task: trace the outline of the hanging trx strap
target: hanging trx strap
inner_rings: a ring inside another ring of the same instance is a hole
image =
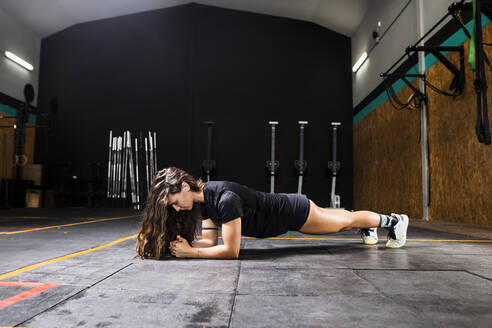
[[[492,66],[483,49],[482,34],[482,10],[490,18],[492,18],[492,11],[486,6],[482,7],[483,2],[491,3],[491,0],[474,0],[470,3],[466,3],[462,0],[461,2],[452,4],[448,9],[448,13],[440,20],[423,36],[415,43],[414,47],[425,38],[446,19],[450,13],[457,19],[465,34],[469,36],[460,16],[459,11],[473,9],[472,29],[468,61],[471,68],[475,73],[474,87],[477,97],[477,116],[475,128],[477,137],[479,142],[489,146],[492,143],[489,123],[487,103],[487,83],[484,65],[485,63],[492,68]],[[402,76],[402,74],[388,74],[409,54],[405,54],[400,58],[384,73],[379,75],[384,78],[389,77],[393,78]],[[408,106],[411,102],[403,103],[399,102],[396,98],[393,89],[390,87],[386,89],[390,101],[394,107],[393,99],[403,108]],[[420,101],[426,101],[425,95],[421,95],[416,92],[416,96],[421,96]],[[455,86],[454,80],[451,86]],[[385,83],[390,80],[385,79]],[[405,74],[407,77],[412,75]],[[425,83],[430,86],[430,83]]]
[[[473,0],[472,4],[473,8],[473,13],[472,26],[473,26],[472,30],[472,34],[470,42],[469,53],[468,62],[472,71],[475,71],[476,67],[475,66],[475,29],[476,31],[475,24],[475,15],[476,9],[475,11],[476,5],[476,0]]]
[[[481,17],[482,13],[481,0],[478,0],[478,4],[473,0],[474,16],[474,29],[473,31],[476,39],[474,43],[475,55],[475,64],[476,68],[475,72],[476,76],[474,83],[475,90],[477,95],[477,109],[476,132],[477,137],[480,143],[487,145],[491,145],[491,136],[489,126],[487,103],[487,84],[484,66],[484,60],[482,44],[482,26]]]

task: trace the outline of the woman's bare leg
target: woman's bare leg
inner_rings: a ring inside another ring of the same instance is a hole
[[[378,227],[380,222],[379,214],[369,211],[361,211],[351,212],[347,210],[335,209],[325,209],[317,206],[314,202],[310,200],[310,209],[307,221],[305,223],[300,229],[299,231],[307,234],[323,234],[337,232],[345,230],[349,230],[355,228],[371,228]]]

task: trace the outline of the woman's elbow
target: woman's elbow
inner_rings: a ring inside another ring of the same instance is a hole
[[[227,256],[231,259],[238,259],[239,257],[239,250],[235,251],[237,250],[233,250],[229,252],[229,256]]]

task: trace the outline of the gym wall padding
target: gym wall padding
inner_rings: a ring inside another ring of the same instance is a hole
[[[277,148],[280,167],[276,182],[276,192],[297,192],[297,177],[293,162],[298,158],[299,120],[307,120],[305,139],[305,159],[309,162],[303,192],[320,206],[329,206],[331,179],[328,162],[331,158],[331,121],[339,121],[343,123],[339,135],[339,159],[342,165],[337,183],[337,194],[341,195],[342,207],[353,208],[352,95],[350,38],[309,22],[194,4],[180,6],[75,25],[42,40],[39,99],[38,106],[44,112],[49,111],[49,100],[54,97],[58,99],[59,107],[49,155],[42,154],[43,145],[36,145],[37,162],[52,164],[47,179],[56,184],[56,171],[52,169],[56,163],[71,162],[77,175],[83,175],[91,162],[101,162],[103,175],[107,170],[109,128],[118,136],[127,128],[134,132],[151,130],[157,132],[159,169],[172,165],[182,168],[197,176],[202,176],[201,167],[207,151],[207,130],[203,120],[214,121],[212,157],[217,163],[217,179],[235,181],[263,191],[269,191],[270,180],[265,167],[270,155],[270,120],[278,120]]]
[[[486,226],[492,226],[492,147],[479,143],[475,133],[475,127],[477,111],[476,96],[473,84],[476,75],[466,63],[466,82],[463,95],[454,99],[436,93],[428,88],[429,106],[428,136],[429,140],[430,178],[430,193],[429,220],[456,222]],[[383,213],[398,212],[408,213],[412,218],[422,219],[422,191],[421,146],[418,142],[420,131],[420,110],[406,110],[396,111],[387,100],[375,110],[354,125],[354,208],[370,208]],[[425,72],[429,82],[446,91],[452,79],[452,73],[439,61]],[[483,42],[492,42],[492,26],[490,24],[483,28]],[[411,90],[406,87],[396,94],[402,100],[407,100]],[[449,53],[445,57],[458,66],[459,55],[455,53]],[[467,61],[470,41],[465,41],[465,64]],[[488,84],[492,79],[490,68],[486,66]],[[488,57],[492,58],[491,47],[484,47]],[[413,80],[413,85],[417,85],[417,80]],[[489,96],[489,109],[492,104]]]

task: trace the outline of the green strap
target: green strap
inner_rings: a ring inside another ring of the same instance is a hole
[[[470,43],[469,53],[468,62],[470,67],[472,71],[475,71],[475,29],[476,31],[475,22],[475,16],[476,0],[472,0],[473,6],[473,14],[472,27],[473,25],[472,32],[472,37]]]

